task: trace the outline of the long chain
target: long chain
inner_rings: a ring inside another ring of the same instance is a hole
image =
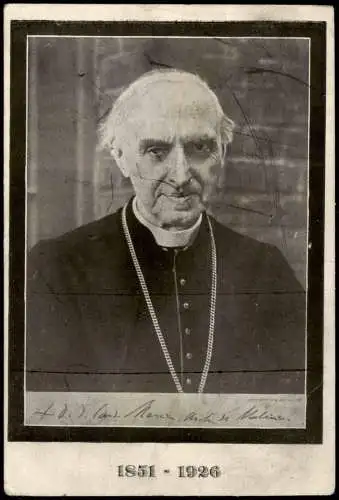
[[[124,233],[132,259],[140,284],[149,312],[156,333],[171,375],[177,390],[180,394],[184,392],[176,372],[158,321],[153,305],[135,250],[128,226],[126,215],[127,204],[123,207],[122,214],[122,224]],[[204,389],[206,382],[210,366],[213,350],[215,322],[216,300],[217,276],[217,261],[215,240],[212,225],[207,214],[207,218],[211,240],[211,265],[212,269],[211,288],[210,311],[209,332],[206,353],[206,357],[198,390],[198,393],[202,393]]]

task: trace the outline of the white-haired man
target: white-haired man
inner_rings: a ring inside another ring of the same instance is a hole
[[[183,71],[167,70],[147,73],[130,85],[117,100],[100,132],[101,145],[109,149],[122,173],[131,180],[136,195],[117,212],[56,239],[38,244],[29,257],[27,309],[28,324],[27,343],[27,390],[38,390],[242,393],[296,393],[304,391],[305,295],[293,273],[277,249],[236,233],[218,223],[205,211],[224,164],[227,144],[232,140],[233,122],[225,115],[215,94],[199,77]]]

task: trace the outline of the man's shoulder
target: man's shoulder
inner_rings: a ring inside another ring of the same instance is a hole
[[[267,289],[275,288],[301,291],[300,285],[290,265],[281,251],[276,246],[269,243],[259,241],[249,236],[237,232],[222,224],[214,219],[215,238],[221,266],[226,269],[228,273],[238,277],[241,281],[250,284],[260,283],[260,288]]]
[[[232,229],[218,220],[218,219],[212,216],[214,229],[219,248],[225,248],[226,250],[239,255],[244,253],[249,254],[255,254],[265,252],[274,253],[279,251],[275,246],[265,242],[260,241],[248,235]]]
[[[121,225],[120,220],[121,208],[114,213],[97,220],[93,221],[61,235],[55,238],[42,240],[32,249],[31,254],[53,258],[61,258],[68,255],[89,255],[94,252],[98,252],[108,247],[113,240],[116,251],[122,238]]]

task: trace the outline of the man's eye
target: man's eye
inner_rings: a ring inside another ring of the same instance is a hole
[[[212,144],[208,142],[200,141],[202,142],[194,142],[189,145],[189,149],[191,153],[199,155],[205,155],[210,154],[213,148]]]
[[[159,160],[164,158],[166,156],[167,152],[166,148],[165,148],[154,146],[147,148],[146,153],[147,154],[154,158]]]
[[[206,152],[210,150],[209,146],[207,144],[201,143],[199,143],[195,145],[195,149],[200,152]]]

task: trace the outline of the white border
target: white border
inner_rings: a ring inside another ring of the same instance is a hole
[[[329,7],[304,5],[239,5],[235,4],[229,5],[220,5],[216,4],[204,6],[200,5],[165,4],[142,4],[90,5],[86,4],[86,8],[78,4],[68,4],[67,6],[55,4],[8,4],[5,8],[6,19],[29,20],[76,21],[144,21],[148,22],[157,21],[197,21],[201,22],[242,21],[291,21],[333,21],[333,9]]]
[[[304,394],[306,395],[305,402],[305,415],[307,418],[307,402],[308,400],[307,395],[308,353],[308,307],[309,299],[308,301],[309,283],[309,239],[310,235],[309,224],[309,208],[310,182],[310,111],[311,107],[310,102],[311,98],[310,94],[311,84],[311,53],[312,49],[311,44],[311,39],[309,39],[308,56],[309,56],[308,61],[308,125],[307,129],[308,135],[307,152],[308,150],[307,167],[307,179],[306,183],[307,189],[306,203],[307,205],[306,212],[307,216],[306,221],[306,229],[307,233],[306,242],[306,261],[305,259],[306,270],[305,291],[306,291],[305,314],[305,367],[304,390]]]
[[[334,308],[334,195],[335,191],[334,144],[334,7],[294,6],[239,6],[127,5],[86,5],[86,10],[80,5],[26,5],[6,5],[5,10],[5,41],[4,62],[6,83],[9,77],[10,58],[9,47],[10,38],[9,23],[10,19],[91,20],[163,20],[228,21],[233,20],[326,21],[327,48],[326,57],[327,76],[326,91],[327,95],[326,112],[326,150],[325,251],[324,370],[324,441],[322,445],[223,445],[140,443],[135,444],[113,443],[92,444],[84,443],[5,443],[5,491],[12,495],[113,495],[234,495],[300,495],[333,494],[335,484],[334,465],[335,437],[334,430],[335,395],[334,390],[334,335],[335,331]],[[167,467],[182,463],[195,463],[200,455],[206,464],[222,464],[223,476],[217,480],[180,480],[171,476],[152,481],[117,480],[115,466],[119,463],[133,463],[142,459],[144,463],[156,463]],[[8,173],[9,149],[9,135],[7,126],[9,118],[9,85],[5,85],[4,117],[5,125],[4,161]],[[9,212],[9,180],[6,174],[4,181],[5,192],[4,251],[6,262],[8,258]],[[4,327],[8,332],[8,265],[4,276],[5,304]],[[5,373],[4,380],[5,402],[7,394],[8,340],[5,335]],[[5,410],[5,436],[7,436],[7,414]]]
[[[116,38],[120,39],[124,38],[131,39],[165,39],[169,38],[174,39],[211,39],[215,40],[234,39],[268,39],[279,40],[283,39],[289,40],[291,39],[310,40],[310,37],[288,37],[280,36],[282,37],[259,36],[211,36],[177,36],[173,35],[163,36],[151,36],[147,35],[141,36],[136,35],[126,36],[114,36],[102,35],[98,36],[92,35],[50,35],[38,35],[27,35],[27,38],[90,38],[99,39],[106,38],[114,39]]]

